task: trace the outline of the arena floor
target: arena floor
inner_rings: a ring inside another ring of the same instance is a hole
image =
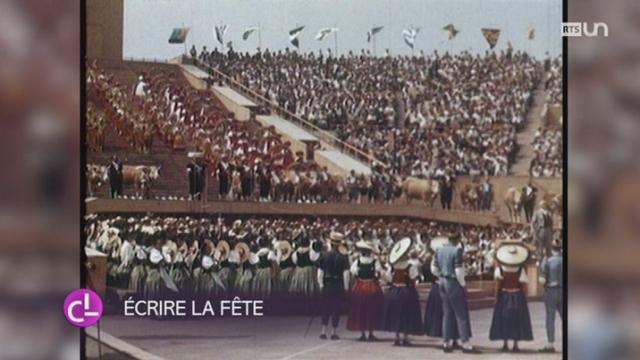
[[[444,354],[440,347],[440,339],[421,337],[412,337],[413,346],[409,348],[392,346],[392,334],[379,332],[377,336],[382,340],[376,343],[362,343],[355,340],[360,335],[340,329],[341,341],[319,340],[320,320],[315,318],[308,336],[303,336],[310,318],[298,317],[223,318],[205,320],[168,320],[164,321],[116,316],[105,317],[102,321],[102,330],[133,345],[166,359],[232,359],[236,360],[335,359],[421,359],[453,359],[462,358],[491,359],[562,359],[561,352],[554,354],[540,354],[536,350],[544,345],[546,338],[544,327],[544,305],[540,302],[533,302],[530,306],[535,341],[520,344],[522,352],[518,354],[500,352],[501,343],[487,340],[493,309],[476,310],[471,312],[473,343],[484,352],[479,355],[467,355],[458,351],[452,354]],[[558,320],[556,325],[558,337],[556,349],[560,351],[562,327]]]

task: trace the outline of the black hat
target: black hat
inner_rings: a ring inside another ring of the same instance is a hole
[[[259,247],[268,247],[269,243],[267,238],[261,236],[257,238],[257,243]]]
[[[299,245],[297,246],[304,247],[308,247],[310,244],[308,237],[301,233],[299,235],[295,237],[294,242]]]
[[[316,252],[320,252],[322,251],[324,247],[322,242],[318,240],[316,242],[315,240],[313,244],[312,245],[312,249]]]

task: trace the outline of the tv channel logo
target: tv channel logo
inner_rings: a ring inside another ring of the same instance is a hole
[[[563,22],[561,26],[562,32],[562,37],[600,37],[598,36],[608,37],[609,30],[607,24],[602,22],[594,23],[590,24],[586,22]]]
[[[103,304],[101,298],[93,290],[81,288],[73,291],[65,298],[63,311],[68,322],[74,326],[82,328],[92,326],[100,320],[103,310]]]

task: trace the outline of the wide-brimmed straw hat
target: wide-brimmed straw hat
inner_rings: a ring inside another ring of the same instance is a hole
[[[239,254],[240,258],[240,263],[244,263],[248,260],[251,253],[249,246],[245,243],[244,242],[241,242],[237,243],[234,249]]]
[[[224,240],[220,240],[215,248],[216,252],[220,254],[220,260],[225,260],[228,258],[230,251],[230,246],[228,242]]]
[[[389,256],[389,263],[394,264],[406,255],[411,248],[412,244],[412,240],[410,238],[406,237],[395,243],[391,249]]]
[[[530,255],[530,249],[521,242],[511,241],[504,241],[498,245],[495,255],[497,262],[503,265],[512,266],[519,266],[523,264],[528,260]]]
[[[344,236],[342,233],[338,232],[332,231],[329,236],[331,244],[332,243],[342,243],[343,239],[344,241]]]
[[[281,260],[285,260],[289,258],[291,255],[293,251],[292,246],[290,242],[285,240],[282,240],[278,241],[277,245],[281,253]]]
[[[372,243],[368,241],[363,240],[359,240],[355,245],[356,248],[360,250],[364,250],[372,252],[377,254],[379,252],[378,251]]]

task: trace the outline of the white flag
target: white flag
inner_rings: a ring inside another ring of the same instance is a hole
[[[218,42],[222,45],[224,45],[224,36],[228,29],[228,27],[227,25],[223,25],[221,26],[215,26],[214,29],[214,35]]]
[[[407,45],[413,49],[414,47],[415,39],[420,29],[421,28],[415,28],[411,27],[413,28],[403,30],[403,35],[404,41]]]
[[[334,32],[336,32],[340,30],[337,28],[324,28],[320,30],[316,36],[316,40],[321,41],[328,35]]]

